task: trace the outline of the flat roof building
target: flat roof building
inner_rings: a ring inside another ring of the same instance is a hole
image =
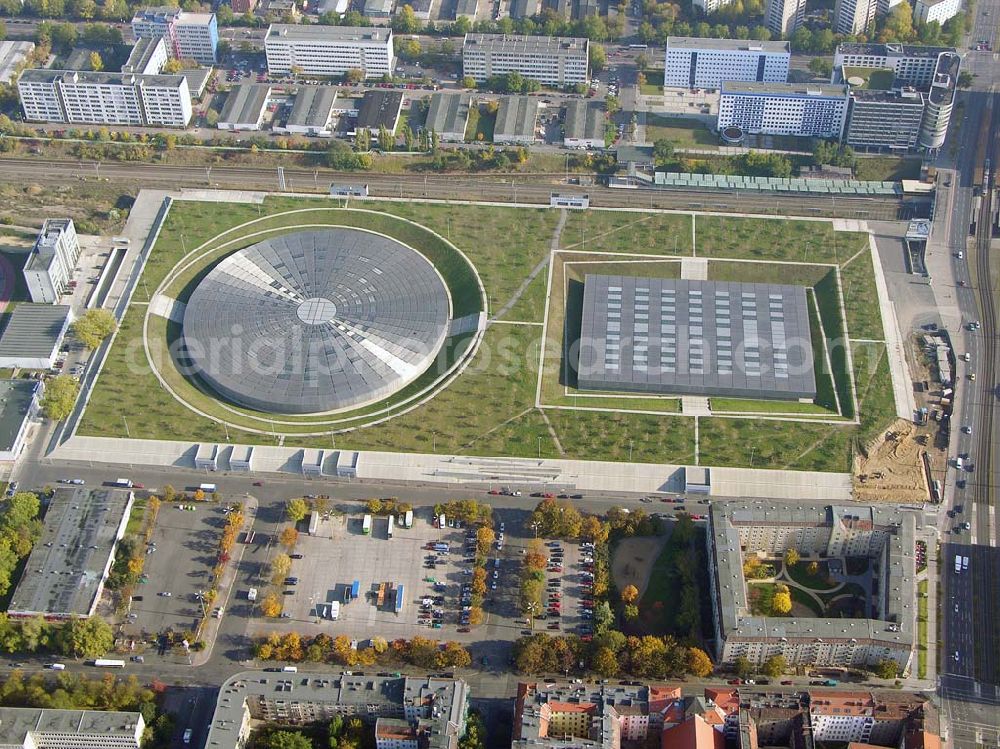
[[[790,60],[790,43],[786,41],[760,41],[687,37],[669,37],[666,44],[664,82],[665,88],[702,88],[719,89],[724,81],[743,81],[786,82],[788,75]]]
[[[392,14],[395,3],[395,0],[364,0],[364,8],[363,15],[370,18],[389,18]]]
[[[475,21],[478,14],[479,6],[479,0],[457,0],[454,13],[456,20],[465,18],[471,21]]]
[[[35,47],[34,42],[20,41],[0,41],[0,83],[9,83],[18,69],[32,53]]]
[[[925,105],[925,95],[913,88],[884,91],[880,90],[852,89],[843,141],[856,150],[908,150],[916,146],[923,118]]]
[[[32,121],[74,124],[186,127],[193,113],[187,79],[180,75],[142,75],[127,73],[33,69],[23,72],[18,81],[18,91],[26,119]]]
[[[812,400],[817,395],[806,292],[803,286],[648,278],[632,276],[586,275],[584,283],[582,320],[579,344],[578,379],[580,389],[789,400]]]
[[[872,29],[880,0],[836,0],[833,13],[833,32],[850,35],[866,33]]]
[[[806,0],[765,0],[764,19],[765,25],[775,36],[789,37],[797,28],[801,26],[805,19]]]
[[[0,368],[51,369],[57,357],[58,350],[72,320],[71,306],[50,304],[21,303],[14,308],[0,337]]]
[[[61,619],[92,616],[97,609],[107,577],[113,563],[117,543],[124,535],[133,500],[132,491],[106,488],[95,489],[59,487],[55,489],[47,511],[42,536],[29,555],[22,578],[18,583],[8,609],[9,616],[21,617],[42,616]]]
[[[841,138],[847,113],[848,89],[847,85],[779,83],[733,82],[725,81],[721,87],[717,125],[719,132],[728,127],[736,126],[751,134],[788,135],[823,138]]]
[[[569,148],[602,149],[606,146],[605,135],[607,120],[603,103],[594,101],[580,100],[571,100],[566,104],[563,131],[563,144]]]
[[[216,17],[214,13],[187,12],[173,7],[142,8],[132,19],[132,29],[136,38],[149,37],[153,38],[160,37],[164,39],[169,54],[176,59],[191,59],[203,65],[213,65],[218,61],[217,50],[219,38]]]
[[[210,726],[206,745],[215,749],[237,749],[244,746],[251,729],[251,720],[294,725],[300,725],[340,717],[358,716],[372,724],[383,719],[403,720],[420,735],[420,746],[429,749],[457,749],[459,738],[464,734],[469,703],[469,691],[465,682],[458,679],[410,676],[400,677],[322,673],[247,671],[232,676],[222,685]]]
[[[934,74],[929,90],[918,143],[921,147],[932,150],[941,148],[945,141],[955,101],[958,80],[961,64],[961,57],[956,51],[949,51],[938,56]]]
[[[265,84],[242,84],[231,91],[228,95],[217,123],[219,129],[238,131],[255,131],[261,129],[268,101],[271,95],[271,87]]]
[[[472,101],[471,95],[466,93],[447,93],[439,92],[432,94],[427,117],[424,126],[426,130],[436,133],[442,142],[464,142]]]
[[[38,400],[44,388],[39,380],[29,379],[0,379],[0,462],[14,462],[23,450],[31,420],[38,413]]]
[[[381,27],[343,27],[320,25],[300,25],[272,24],[268,29],[264,43],[269,73],[283,75],[291,74],[293,68],[311,76],[340,76],[352,69],[361,70],[368,79],[391,75],[395,64],[392,29]]]
[[[141,712],[127,712],[86,710],[70,710],[12,707],[1,707],[0,712],[0,745],[6,749],[55,749],[59,747],[72,747],[76,749],[139,749],[145,725]]]
[[[955,53],[955,48],[889,43],[843,43],[837,46],[834,56],[834,72],[836,76],[843,67],[856,68],[892,68],[899,85],[908,85],[923,89],[930,86],[933,80],[939,57],[946,53]]]
[[[23,275],[32,301],[39,304],[55,304],[67,288],[80,255],[80,247],[72,219],[46,219],[23,269]]]
[[[916,633],[916,577],[915,556],[918,513],[892,506],[778,505],[763,501],[714,502],[710,508],[708,542],[710,589],[714,620],[716,660],[729,665],[742,656],[758,667],[771,657],[782,655],[790,666],[807,665],[866,668],[886,659],[893,660],[902,673],[910,668]],[[793,547],[805,561],[822,561],[842,579],[846,557],[866,557],[874,573],[871,591],[862,596],[864,615],[859,618],[830,616],[765,616],[755,613],[743,571],[744,559],[776,560]]]
[[[155,75],[160,73],[169,58],[166,45],[163,37],[139,37],[132,49],[127,60],[120,70],[124,73],[132,73],[142,75]]]
[[[382,90],[365,91],[359,108],[356,127],[369,129],[373,135],[377,133],[381,127],[385,127],[390,133],[395,133],[402,110],[403,95],[400,91]]]
[[[337,97],[337,88],[332,86],[302,86],[296,94],[292,108],[284,128],[287,132],[295,134],[328,137],[333,137],[335,120],[333,112]]]
[[[955,16],[961,11],[962,4],[961,0],[916,0],[913,13],[914,21],[925,24],[935,21],[942,25]]]
[[[493,143],[497,144],[520,145],[529,145],[537,141],[536,126],[538,111],[538,100],[527,96],[506,96],[501,98],[495,123]]]
[[[518,36],[511,35],[470,33],[465,36],[463,47],[463,74],[481,82],[493,76],[515,71],[526,77],[546,85],[565,86],[586,83],[589,79],[589,41],[585,38]]]

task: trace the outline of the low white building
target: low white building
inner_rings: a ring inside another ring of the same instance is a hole
[[[33,42],[21,41],[0,41],[0,83],[6,83],[10,82],[21,65],[34,50],[35,46]]]
[[[86,710],[67,710],[34,708],[4,707],[0,709],[0,746],[28,749],[54,749],[58,747],[72,747],[76,749],[139,749],[145,724],[141,713]]]
[[[31,420],[38,414],[40,396],[43,391],[42,381],[31,379],[0,379],[0,462],[14,462],[24,448]]]
[[[63,219],[46,219],[23,269],[23,274],[32,301],[41,304],[55,304],[66,289],[80,255],[80,248],[72,218]]]
[[[284,127],[284,131],[293,134],[310,136],[333,137],[336,118],[334,114],[337,97],[337,88],[332,86],[302,86],[296,95],[292,108]]]
[[[235,131],[256,131],[261,129],[265,112],[271,93],[270,87],[266,85],[252,84],[245,84],[237,87],[229,93],[217,123],[219,129]]]
[[[17,368],[41,370],[52,369],[58,355],[58,350],[73,318],[71,309],[68,305],[21,303],[14,308],[0,338],[0,368]]]
[[[668,37],[665,56],[664,87],[669,88],[698,88],[719,89],[723,81],[787,82],[790,61],[790,43],[786,41],[761,41],[726,39],[712,39],[689,37]]]
[[[717,125],[720,132],[727,127],[736,126],[751,134],[789,135],[824,138],[841,138],[848,110],[848,86],[831,84],[758,83],[738,82],[723,82],[721,90]]]
[[[929,23],[935,21],[942,25],[960,12],[962,4],[961,0],[916,0],[914,7],[914,20],[921,23]]]
[[[352,69],[361,70],[368,79],[392,74],[395,62],[392,30],[384,27],[340,27],[336,26],[272,24],[268,29],[265,39],[265,50],[269,73],[288,76],[294,71],[304,75],[339,76]]]

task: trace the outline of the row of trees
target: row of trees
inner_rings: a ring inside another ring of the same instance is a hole
[[[420,668],[433,669],[457,668],[470,666],[472,662],[471,655],[460,643],[452,641],[440,643],[436,640],[417,636],[410,639],[397,639],[389,641],[381,637],[373,637],[365,647],[352,648],[350,636],[342,635],[332,637],[324,633],[308,638],[294,632],[284,634],[272,633],[255,643],[253,649],[255,657],[262,660],[279,660],[293,662],[323,662],[352,667],[359,666],[410,664]]]
[[[111,650],[114,644],[114,636],[110,625],[100,617],[72,619],[62,622],[46,622],[41,616],[27,619],[9,619],[6,614],[0,614],[0,650],[10,653],[50,653],[67,656],[88,658],[99,657]]]
[[[579,637],[572,635],[554,637],[542,632],[520,638],[514,645],[515,668],[522,673],[565,673],[578,667],[580,663],[604,677],[612,677],[624,674],[647,678],[675,678],[689,673],[703,678],[712,672],[712,662],[701,648],[683,646],[671,636],[655,636],[629,637],[616,630],[610,630],[602,635],[595,635],[592,643],[585,643]]]
[[[39,518],[40,508],[40,500],[37,494],[29,492],[18,492],[0,505],[0,596],[4,595],[10,590],[13,583],[13,575],[21,559],[27,556],[41,535],[43,527]]]

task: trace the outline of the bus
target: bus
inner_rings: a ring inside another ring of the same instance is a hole
[[[629,44],[629,49],[643,50],[648,49],[648,44],[636,43],[634,44]]]
[[[395,601],[395,612],[397,615],[402,611],[404,604],[405,600],[404,595],[404,587],[401,583],[396,590]]]
[[[125,668],[125,661],[117,659],[95,659],[93,663],[94,666],[100,668]]]
[[[391,513],[388,517],[387,534],[387,538],[392,539],[393,538],[394,524],[394,517]]]

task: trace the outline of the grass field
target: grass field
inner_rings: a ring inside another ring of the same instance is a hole
[[[836,587],[836,583],[830,582],[825,575],[827,565],[824,561],[820,565],[820,570],[814,575],[810,573],[808,568],[810,563],[807,561],[801,561],[794,565],[786,565],[785,569],[789,577],[796,582],[805,587],[813,590],[820,591],[829,590]]]
[[[889,156],[874,156],[872,157],[858,157],[855,168],[855,179],[863,181],[898,181],[904,179],[920,179],[921,159]]]
[[[695,455],[694,418],[679,416],[679,399],[578,393],[561,373],[560,353],[567,306],[566,286],[553,283],[541,412],[534,403],[549,271],[543,267],[502,320],[529,323],[491,326],[468,370],[425,404],[382,425],[336,435],[336,447],[403,451],[620,460],[643,462],[733,465],[810,470],[847,470],[854,440],[869,438],[890,420],[894,411],[884,345],[854,344],[853,351],[861,414],[861,428],[737,418],[701,419],[699,454]],[[478,305],[469,270],[433,231],[460,247],[478,271],[493,312],[511,300],[532,270],[546,261],[559,217],[556,210],[368,201],[344,210],[328,199],[267,198],[262,205],[231,204],[221,213],[217,204],[178,202],[173,205],[138,288],[135,306],[128,311],[81,424],[80,433],[124,437],[124,416],[133,437],[226,442],[269,443],[272,417],[223,406],[168,366],[159,368],[174,388],[213,418],[196,416],[161,387],[144,356],[141,333],[146,300],[184,256],[225,230],[248,221],[258,222],[205,247],[224,253],[252,242],[249,238],[222,245],[251,231],[275,232],[307,223],[361,226],[398,237],[432,257],[455,293],[457,314],[473,313]],[[578,283],[586,272],[632,273],[637,266],[617,258],[594,256],[594,252],[632,253],[648,274],[679,277],[678,260],[659,256],[692,254],[692,216],[608,211],[568,211],[562,234],[554,272],[560,279],[567,259],[570,279]],[[866,236],[834,232],[828,223],[698,216],[695,223],[697,255],[710,257],[714,273],[752,281],[762,266],[718,262],[724,258],[830,263],[843,262],[868,245]],[[844,271],[853,300],[875,299],[868,258],[857,256]],[[827,277],[821,265],[784,267],[782,279],[817,286]],[[331,429],[309,416],[275,417],[274,433]],[[881,338],[877,310],[849,309],[849,318],[864,331],[863,337]],[[152,316],[157,353],[177,334],[176,327]],[[804,418],[829,416],[829,411],[813,404],[781,404],[784,411]],[[386,402],[394,413],[437,372],[410,385]],[[192,267],[170,284],[170,291],[182,297],[204,267]],[[380,415],[386,403],[345,414],[340,428]],[[331,437],[286,435],[283,445],[322,445]],[[768,411],[772,406],[743,401],[740,405]],[[716,400],[712,404],[737,410],[737,403]],[[227,432],[217,419],[232,421]]]
[[[658,71],[646,70],[644,74],[647,81],[640,86],[640,92],[644,95],[663,95],[663,81],[664,75],[663,71]]]
[[[649,143],[653,143],[658,139],[668,139],[676,149],[694,148],[698,149],[717,150],[720,145],[718,137],[714,135],[708,127],[700,121],[681,117],[672,117],[646,113],[645,140]],[[659,94],[663,91],[656,91],[655,94]]]

